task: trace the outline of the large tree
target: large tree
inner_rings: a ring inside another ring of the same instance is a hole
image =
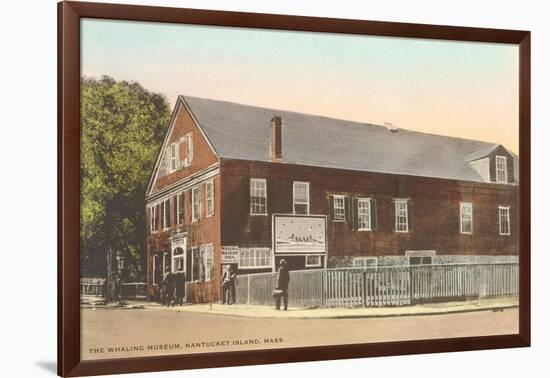
[[[109,248],[125,252],[128,279],[143,279],[143,270],[146,247],[146,233],[144,201],[146,187],[169,122],[170,114],[168,103],[163,95],[150,92],[138,84],[115,80],[105,76],[100,79],[83,77],[81,81],[81,276],[104,277],[106,266],[106,252]]]

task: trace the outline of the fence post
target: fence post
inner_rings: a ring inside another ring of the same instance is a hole
[[[247,280],[247,299],[246,303],[249,304],[250,304],[250,286],[251,282],[250,284],[251,279],[250,275],[248,275]]]

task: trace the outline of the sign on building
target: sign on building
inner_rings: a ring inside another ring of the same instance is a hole
[[[273,236],[274,240],[274,252],[277,254],[305,254],[309,253],[324,254],[327,252],[326,234],[326,216],[302,216],[274,215],[274,222]]]
[[[239,257],[239,250],[238,246],[222,246],[221,255],[221,263],[223,264],[227,264],[238,263]]]

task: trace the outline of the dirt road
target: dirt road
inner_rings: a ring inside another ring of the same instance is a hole
[[[482,311],[440,315],[433,315],[354,319],[262,319],[168,311],[153,309],[82,309],[82,344],[81,351],[83,359],[96,359],[173,354],[308,346],[438,338],[505,334],[518,333],[518,309],[514,308],[501,311]]]

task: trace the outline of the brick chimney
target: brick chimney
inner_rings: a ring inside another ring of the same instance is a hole
[[[282,157],[282,120],[280,116],[274,116],[271,120],[271,160],[275,162],[277,161],[281,161]]]

